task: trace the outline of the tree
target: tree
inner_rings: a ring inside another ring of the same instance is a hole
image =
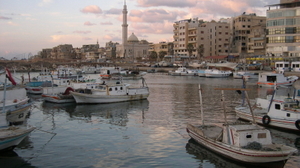
[[[163,59],[166,54],[167,56],[167,52],[165,51],[160,51],[159,54],[158,54],[160,59],[162,60]]]
[[[189,43],[187,46],[187,50],[189,54],[189,60],[194,50],[194,48],[193,44]]]
[[[203,44],[199,45],[197,49],[197,53],[199,57],[199,58],[202,62],[203,58],[204,50],[204,47]]]
[[[151,51],[150,55],[150,59],[151,61],[155,61],[157,58],[157,52],[153,51]]]

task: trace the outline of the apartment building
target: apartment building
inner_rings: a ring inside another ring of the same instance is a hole
[[[202,20],[198,20],[198,18],[193,18],[195,19],[190,19],[182,20],[178,21],[173,24],[173,29],[174,49],[174,53],[175,55],[188,56],[188,52],[187,47],[189,43],[194,43],[192,44],[196,46],[196,37],[197,31],[196,29],[199,25],[200,24],[205,22]],[[193,35],[191,34],[188,33],[193,33]]]
[[[210,56],[223,55],[227,55],[229,50],[228,49],[229,46],[231,33],[230,24],[225,22],[219,22],[213,21],[209,22],[205,22],[202,20],[198,20],[198,18],[193,19],[183,20],[173,23],[174,31],[173,29],[174,35],[174,54],[177,55],[189,56],[188,49],[188,45],[191,44],[194,49],[191,56],[195,58],[199,58],[199,54],[196,49],[202,44],[204,49],[202,53],[204,57]]]
[[[243,14],[233,18],[232,29],[233,35],[231,43],[231,47],[232,52],[241,54],[240,55],[240,59],[241,59],[254,56],[256,54],[255,51],[257,49],[256,53],[259,53],[259,50],[264,50],[264,48],[260,48],[265,46],[264,45],[262,41],[263,41],[266,22],[266,17],[262,16],[258,16],[254,13],[247,14],[244,12]],[[255,47],[253,46],[258,45],[259,47]]]
[[[279,4],[268,5],[267,16],[267,44],[266,55],[276,57],[283,57],[287,59],[293,58],[297,60],[300,56],[300,0],[280,0]]]
[[[211,21],[212,22],[208,22],[200,24],[196,29],[197,34],[196,39],[196,43],[194,43],[195,45],[194,44],[195,49],[199,47],[201,45],[203,45],[204,50],[203,51],[203,57],[211,56],[228,55],[232,53],[229,53],[229,50],[231,33],[230,24],[225,22],[221,22]],[[195,33],[190,33],[193,34]]]

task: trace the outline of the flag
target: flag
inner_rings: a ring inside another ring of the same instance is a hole
[[[11,74],[9,70],[6,68],[6,76],[13,85],[16,85],[16,83],[14,79],[13,79]]]

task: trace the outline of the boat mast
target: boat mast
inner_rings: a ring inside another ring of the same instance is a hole
[[[203,108],[202,95],[201,85],[199,83],[199,91],[200,105],[201,117],[202,125],[204,125],[204,119]]]

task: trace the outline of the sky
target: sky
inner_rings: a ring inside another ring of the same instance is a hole
[[[20,59],[29,57],[35,55],[43,49],[55,47],[62,44],[72,44],[74,48],[89,44],[96,44],[98,40],[100,47],[105,47],[105,43],[110,41],[121,43],[122,31],[122,11],[125,0],[25,0],[0,0],[0,56],[9,59],[16,57]],[[259,16],[266,16],[267,5],[279,3],[280,0],[126,0],[128,15],[128,37],[133,33],[137,36],[139,40],[146,40],[153,43],[166,42],[173,42],[173,25],[176,21],[193,18],[203,19],[205,21],[218,20],[221,18],[228,18],[241,15],[243,12],[250,13],[255,13]]]

